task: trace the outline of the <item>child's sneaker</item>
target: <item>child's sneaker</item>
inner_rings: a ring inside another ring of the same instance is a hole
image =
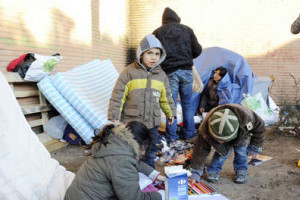
[[[216,173],[211,173],[207,172],[206,179],[208,182],[214,183],[218,182],[219,178],[218,174]]]
[[[243,184],[247,182],[248,181],[247,176],[247,171],[243,170],[239,171],[238,170],[235,178],[235,183],[239,184]]]

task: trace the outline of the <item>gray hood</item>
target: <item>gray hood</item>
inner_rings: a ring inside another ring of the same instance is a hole
[[[164,61],[166,57],[166,53],[164,48],[159,40],[152,34],[147,34],[149,35],[146,35],[140,43],[140,44],[137,51],[137,60],[138,64],[144,68],[146,71],[147,69],[141,62],[141,57],[142,53],[152,48],[159,48],[162,50],[162,54],[158,63],[156,63],[158,64],[149,70],[151,71],[159,65]]]
[[[106,146],[100,143],[100,142],[93,145],[92,154],[93,157],[97,158],[109,156],[119,155],[123,155],[134,156],[135,158],[139,158],[139,149],[140,149],[139,145],[134,139],[134,137],[129,128],[126,128],[124,124],[113,129],[113,134],[108,135],[108,142]]]

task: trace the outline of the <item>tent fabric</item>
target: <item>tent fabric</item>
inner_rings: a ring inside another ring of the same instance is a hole
[[[35,134],[31,129],[25,118],[17,101],[11,89],[2,73],[0,71],[0,92],[1,96],[0,101],[0,144],[1,148],[0,155],[0,199],[12,200],[19,199],[27,200],[60,199],[64,198],[65,192],[71,183],[74,177],[74,173],[68,171],[55,160],[54,160]]]
[[[58,72],[54,75],[46,79],[39,82],[38,86],[43,94],[56,109],[77,132],[88,145],[92,141],[91,137],[94,136],[93,130],[97,128],[101,128],[108,123],[107,116],[109,100],[116,81],[117,81],[119,74],[110,60],[101,61],[98,59],[74,68],[67,72]]]
[[[251,69],[245,58],[238,54],[230,50],[219,47],[208,47],[210,48],[205,48],[200,56],[194,59],[194,65],[196,69],[200,76],[204,86],[206,85],[209,79],[213,74],[215,69],[220,66],[222,66],[226,68],[228,72],[219,83],[217,90],[219,97],[219,104],[234,103],[239,103],[244,99],[243,94],[251,94],[252,92],[254,82],[253,79],[253,74]],[[199,103],[201,94],[193,94],[193,101],[195,112]]]

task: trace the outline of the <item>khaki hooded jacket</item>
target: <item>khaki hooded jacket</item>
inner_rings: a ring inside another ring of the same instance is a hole
[[[120,121],[125,123],[131,121],[139,121],[145,124],[149,128],[153,128],[161,124],[161,108],[167,118],[174,116],[176,116],[175,104],[172,98],[168,79],[165,73],[162,69],[159,64],[165,59],[166,55],[165,51],[158,39],[153,35],[149,34],[141,42],[138,48],[136,61],[125,68],[119,77],[114,88],[110,102],[108,112],[108,119],[120,120]],[[141,63],[141,57],[142,53],[152,48],[160,48],[162,52],[160,59],[156,66],[155,66],[149,70]]]

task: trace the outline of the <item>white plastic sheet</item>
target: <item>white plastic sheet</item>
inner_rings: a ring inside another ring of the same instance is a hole
[[[51,158],[50,154],[39,140],[35,133],[31,129],[27,122],[13,93],[2,73],[0,71],[0,92],[1,96],[0,101],[0,145],[1,149],[0,154],[0,199],[11,200],[43,200],[47,199],[56,200],[63,199],[67,188],[69,187],[74,177],[74,173],[68,171],[55,160]]]

